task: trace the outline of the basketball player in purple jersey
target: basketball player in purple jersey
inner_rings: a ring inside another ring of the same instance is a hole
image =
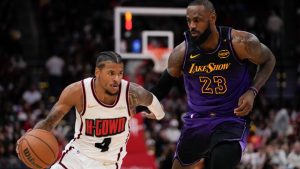
[[[270,76],[275,66],[275,58],[271,51],[263,44],[252,33],[237,30],[227,27],[216,26],[215,22],[217,17],[213,4],[208,0],[195,0],[188,5],[186,13],[187,22],[189,30],[185,32],[185,41],[178,45],[172,52],[169,58],[167,70],[164,71],[158,84],[151,90],[160,100],[167,95],[173,83],[178,77],[183,76],[187,97],[188,111],[184,117],[184,125],[181,132],[181,136],[178,142],[172,169],[186,169],[203,168],[203,164],[206,169],[235,169],[240,160],[242,152],[245,148],[246,144],[246,140],[249,130],[249,124],[248,115],[252,108],[255,97],[261,88],[266,82]],[[254,79],[251,79],[248,66],[249,61],[257,65],[259,69],[257,71]]]

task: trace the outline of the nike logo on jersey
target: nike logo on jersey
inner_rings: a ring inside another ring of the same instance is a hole
[[[201,54],[192,55],[191,53],[190,58],[191,59],[193,59],[199,56]]]
[[[92,108],[97,106],[99,105],[88,105],[87,108]]]

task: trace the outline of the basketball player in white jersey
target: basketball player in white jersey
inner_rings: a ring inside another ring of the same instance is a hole
[[[52,109],[47,117],[36,124],[34,128],[44,129],[50,131],[55,127],[70,110],[74,106],[76,110],[76,118],[74,139],[67,144],[61,157],[50,169],[117,169],[121,168],[122,160],[126,154],[126,144],[129,138],[129,120],[135,112],[135,106],[140,105],[147,106],[151,112],[146,117],[159,120],[163,118],[165,114],[161,105],[154,95],[139,85],[122,79],[123,77],[124,65],[122,61],[121,56],[114,52],[101,52],[97,59],[94,78],[87,78],[69,85],[62,92],[59,99]]]

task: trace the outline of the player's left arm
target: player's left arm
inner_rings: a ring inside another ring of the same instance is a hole
[[[135,109],[137,105],[138,107],[139,105],[148,107],[148,109],[152,112],[149,114],[145,114],[147,118],[155,119],[159,120],[163,118],[165,114],[162,106],[158,100],[155,95],[152,94],[152,93],[145,89],[141,86],[135,83],[130,83],[129,90],[129,105],[131,113],[135,113]]]
[[[240,97],[238,106],[235,110],[236,115],[241,116],[247,115],[252,109],[255,96],[269,78],[275,66],[276,59],[273,54],[268,47],[260,42],[256,36],[248,32],[240,31],[233,30],[232,34],[233,40],[232,39],[233,46],[236,52],[239,59],[243,60],[247,59],[258,66],[258,68],[251,87],[245,94]]]

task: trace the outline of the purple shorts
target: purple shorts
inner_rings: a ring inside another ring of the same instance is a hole
[[[179,160],[182,165],[190,165],[198,161],[202,158],[208,158],[210,152],[214,146],[221,142],[228,141],[239,141],[242,151],[246,148],[246,140],[249,133],[249,121],[243,118],[235,117],[205,117],[203,118],[195,117],[192,115],[184,115],[184,125],[181,131],[181,135],[177,144],[175,158]]]

